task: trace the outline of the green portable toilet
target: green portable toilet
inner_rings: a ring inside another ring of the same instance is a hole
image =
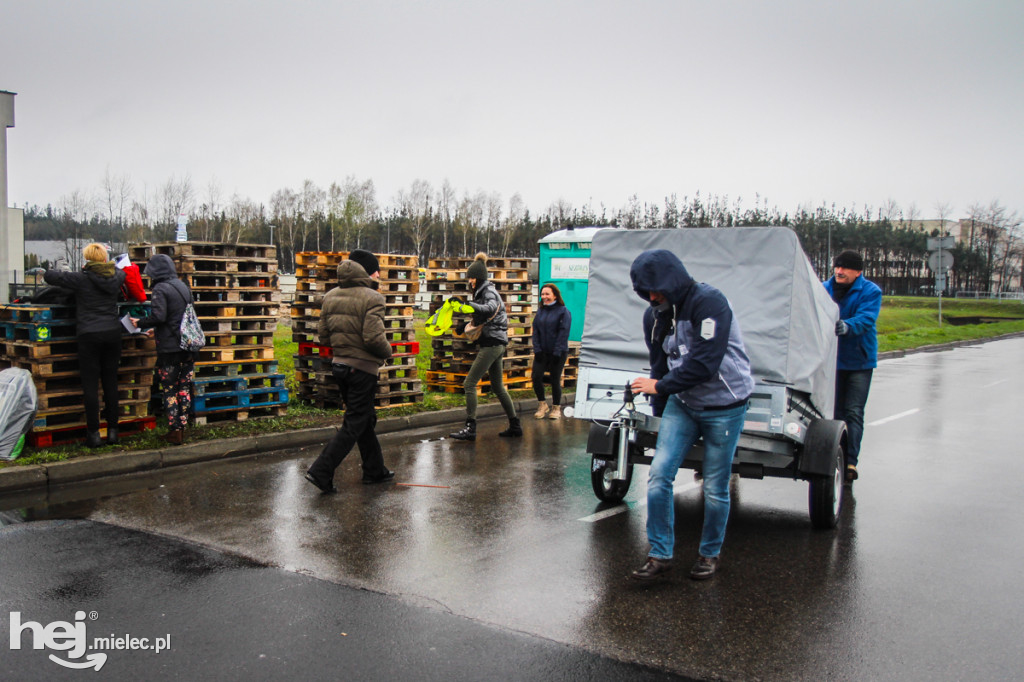
[[[580,227],[560,230],[552,233],[539,240],[538,288],[550,282],[557,286],[572,317],[572,323],[569,337],[571,341],[580,341],[582,337],[588,288],[589,264],[592,240],[597,231],[610,228],[598,227]]]

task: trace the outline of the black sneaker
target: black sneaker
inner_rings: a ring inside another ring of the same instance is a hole
[[[643,566],[639,569],[632,572],[629,577],[634,580],[643,581],[654,579],[671,571],[672,567],[672,561],[668,559],[662,559],[651,557],[647,557]]]
[[[362,484],[374,484],[391,481],[393,480],[395,475],[394,471],[387,470],[386,473],[379,476],[373,477],[365,475],[362,478]]]
[[[337,491],[332,482],[323,482],[315,478],[311,473],[307,472],[304,476],[304,478],[320,490],[324,494],[329,494]]]
[[[719,564],[719,557],[710,557],[700,556],[691,569],[690,574],[691,578],[697,580],[705,580],[714,576]]]

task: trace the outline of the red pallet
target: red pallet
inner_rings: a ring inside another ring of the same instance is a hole
[[[79,425],[73,427],[40,431],[30,431],[26,436],[26,442],[30,447],[41,448],[84,441],[88,429],[84,426]],[[118,421],[119,436],[138,434],[143,431],[156,429],[156,416],[150,416],[138,419]],[[106,437],[106,422],[102,422],[101,427],[101,436]]]

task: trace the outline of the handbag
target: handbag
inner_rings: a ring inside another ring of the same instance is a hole
[[[471,322],[467,323],[463,334],[467,341],[471,343],[474,343],[478,341],[486,324],[495,318],[499,309],[480,325],[475,325]]]
[[[190,301],[185,300],[185,298],[176,287],[174,287],[186,304],[179,327],[180,341],[179,345],[182,350],[195,352],[201,349],[206,345],[204,332],[196,314],[194,307]]]

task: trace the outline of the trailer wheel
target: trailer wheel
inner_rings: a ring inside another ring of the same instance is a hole
[[[843,485],[845,454],[841,443],[835,446],[832,458],[831,475],[827,476],[816,475],[811,477],[809,487],[809,511],[813,527],[820,529],[828,529],[835,528],[838,522],[843,500]]]
[[[615,471],[614,461],[608,461],[593,454],[591,469],[591,476],[592,486],[596,496],[602,501],[617,503],[622,501],[629,489],[633,473],[633,463],[627,463],[626,480],[616,480],[612,477]]]

